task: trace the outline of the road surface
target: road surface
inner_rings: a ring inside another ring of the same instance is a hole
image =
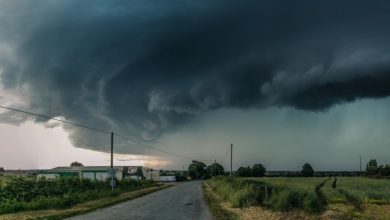
[[[181,220],[205,220],[212,219],[206,204],[204,204],[201,187],[201,182],[197,181],[191,182],[179,183],[172,187],[159,191],[122,203],[109,207],[101,209],[82,215],[69,218],[69,220],[125,220],[129,219],[144,220]]]

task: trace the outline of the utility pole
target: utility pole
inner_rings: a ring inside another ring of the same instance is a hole
[[[110,164],[110,168],[113,169],[113,147],[114,135],[112,131],[111,133],[111,157]]]
[[[362,175],[362,157],[360,154],[360,171],[359,175]]]
[[[114,134],[115,133],[111,132],[111,153],[110,168],[110,179],[111,179],[110,183],[112,191],[113,191],[115,183],[114,182],[114,171],[115,173],[113,166],[113,148]]]
[[[230,163],[231,161],[230,166],[230,176],[232,176],[232,161],[233,155],[232,157],[233,151],[233,144],[231,144],[231,154]]]

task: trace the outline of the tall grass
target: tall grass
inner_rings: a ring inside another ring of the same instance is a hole
[[[280,210],[282,211],[294,209],[301,209],[310,212],[318,212],[323,210],[323,206],[313,191],[299,189],[276,185],[276,186],[261,181],[229,177],[219,177],[206,181],[216,193],[220,197],[224,200],[230,203],[231,206],[241,208],[248,207],[254,205],[261,205],[266,206],[275,210]]]
[[[211,186],[212,190],[216,192],[218,196],[224,200],[229,202],[233,207],[240,207],[238,208],[248,207],[255,204],[262,204],[266,196],[265,191],[266,184],[262,184],[261,182],[239,179],[231,177],[217,177],[208,181],[208,184]],[[272,188],[269,185],[268,188]]]

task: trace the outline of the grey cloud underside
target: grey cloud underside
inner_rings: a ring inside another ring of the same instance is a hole
[[[193,117],[207,111],[226,107],[241,108],[260,108],[270,106],[289,106],[310,111],[323,111],[336,104],[363,98],[380,98],[390,95],[390,32],[388,26],[390,19],[390,3],[383,1],[370,2],[366,1],[328,1],[320,3],[309,1],[290,2],[282,1],[254,1],[239,5],[231,1],[202,2],[198,1],[170,1],[171,4],[148,1],[4,1],[0,10],[0,55],[1,79],[6,89],[29,88],[30,109],[39,113],[55,116],[63,116],[69,120],[93,126],[116,130],[149,140],[153,140],[182,124],[190,122]],[[105,149],[104,144],[98,144],[93,135],[82,129],[67,127],[74,145],[88,148]],[[128,151],[124,145],[122,151]]]

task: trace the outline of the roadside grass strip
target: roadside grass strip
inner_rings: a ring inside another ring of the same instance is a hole
[[[210,211],[215,219],[216,220],[238,220],[239,218],[236,214],[224,208],[221,204],[222,201],[218,197],[211,189],[209,185],[205,182],[202,186],[204,199],[210,210]]]
[[[247,208],[251,206],[261,205],[272,209],[276,211],[288,211],[298,209],[311,213],[317,213],[324,210],[324,202],[326,205],[326,197],[321,192],[321,188],[325,183],[325,181],[317,187],[317,191],[301,189],[297,188],[278,185],[273,185],[265,182],[248,179],[235,178],[229,177],[218,177],[207,181],[213,191],[222,199],[230,204],[232,208]]]

